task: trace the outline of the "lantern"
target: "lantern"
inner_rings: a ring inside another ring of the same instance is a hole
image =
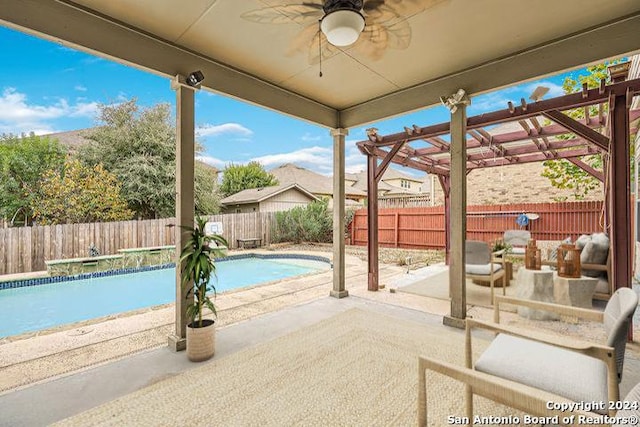
[[[580,249],[576,248],[574,244],[567,244],[565,243],[560,246],[557,251],[557,266],[558,276],[570,278],[581,278]]]
[[[527,244],[525,251],[525,268],[531,270],[541,270],[541,249],[537,248],[535,239],[530,239]]]

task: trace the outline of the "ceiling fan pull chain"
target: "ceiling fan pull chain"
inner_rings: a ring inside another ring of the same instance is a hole
[[[321,26],[321,20],[318,20],[318,37],[319,57],[319,75],[320,79],[323,76],[322,71],[322,54],[321,41],[322,37]]]

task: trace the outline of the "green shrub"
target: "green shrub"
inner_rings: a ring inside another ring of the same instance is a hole
[[[296,243],[307,242],[312,242],[327,243],[332,241],[332,236],[333,230],[331,213],[328,209],[328,204],[326,200],[321,201],[315,201],[303,207],[296,207],[288,211],[280,212],[276,213],[276,223],[273,242],[292,242]]]

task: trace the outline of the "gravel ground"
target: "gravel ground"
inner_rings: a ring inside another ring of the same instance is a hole
[[[439,263],[444,262],[444,250],[427,250],[409,249],[391,248],[379,247],[379,262],[386,264],[405,266],[412,270]],[[303,243],[301,244],[275,244],[270,246],[267,250],[300,250],[309,251],[332,252],[332,244],[312,243]],[[367,261],[367,246],[346,246],[345,249],[346,254],[357,256],[361,260]]]

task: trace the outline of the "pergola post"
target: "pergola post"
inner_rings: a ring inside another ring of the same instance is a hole
[[[449,186],[450,190],[450,248],[449,271],[449,289],[451,301],[451,310],[450,315],[443,318],[443,324],[460,328],[465,328],[466,308],[465,247],[466,231],[466,184],[467,166],[466,143],[467,126],[466,107],[470,102],[464,91],[459,91],[449,98],[451,114],[451,139],[450,150],[451,162]]]
[[[345,222],[345,138],[348,133],[348,129],[338,128],[330,130],[330,133],[333,138],[333,287],[330,292],[330,296],[338,298],[348,297],[348,292],[345,288],[345,238],[344,234]]]
[[[626,95],[611,95],[609,107],[612,118],[609,175],[609,191],[611,230],[610,234],[612,253],[612,275],[610,279],[616,288],[631,287],[632,256],[630,190],[629,115],[629,101]]]
[[[188,287],[182,286],[181,266],[179,262],[181,249],[190,235],[179,226],[193,226],[195,210],[194,195],[195,138],[195,123],[194,116],[195,110],[194,95],[196,88],[186,85],[182,76],[176,76],[170,85],[176,92],[176,223],[174,228],[176,252],[176,275],[175,328],[174,333],[168,337],[169,347],[174,351],[180,351],[186,349],[186,327],[188,323],[188,317],[186,312],[188,305],[193,304],[193,293],[187,294]]]
[[[378,291],[379,268],[378,267],[378,183],[376,179],[377,159],[376,155],[368,154],[367,157],[367,225],[368,237],[367,241],[368,249],[368,291]]]

